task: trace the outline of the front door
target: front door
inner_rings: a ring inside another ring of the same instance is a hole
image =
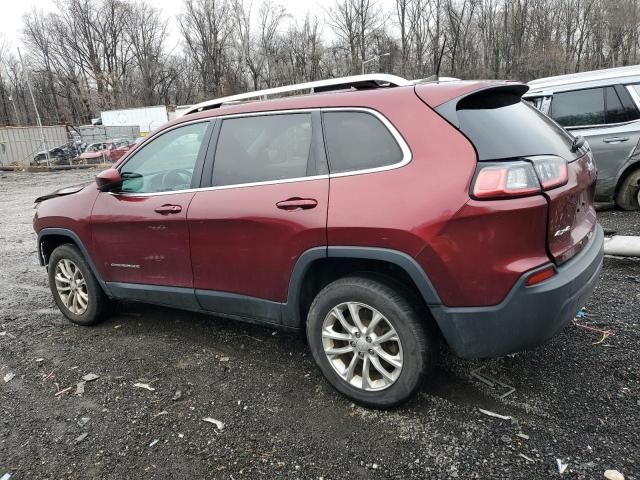
[[[203,161],[209,136],[210,122],[204,121],[167,130],[149,141],[136,152],[119,168],[123,181],[120,191],[99,194],[92,212],[93,247],[101,260],[98,269],[107,283],[130,284],[192,288],[193,283],[189,247],[189,237],[186,219],[188,207],[194,195],[192,188],[199,185]]]
[[[194,285],[200,306],[208,310],[243,317],[252,317],[279,323],[279,305],[287,301],[288,285],[294,265],[303,252],[315,247],[326,248],[326,227],[329,186],[325,156],[322,148],[319,112],[296,112],[222,119],[217,136],[211,188],[198,191],[191,203],[188,214]]]

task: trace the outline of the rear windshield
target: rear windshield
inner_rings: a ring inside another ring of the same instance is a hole
[[[556,155],[571,160],[577,156],[571,152],[573,138],[548,117],[529,104],[521,100],[520,95],[507,90],[493,89],[489,91],[482,91],[464,98],[458,102],[456,108],[457,126],[466,135],[476,148],[480,161],[501,159],[537,155]]]

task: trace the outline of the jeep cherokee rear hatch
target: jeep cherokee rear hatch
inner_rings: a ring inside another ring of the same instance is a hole
[[[470,189],[470,196],[477,200],[513,199],[533,195],[544,195],[548,201],[547,242],[548,253],[557,265],[562,264],[581,250],[594,230],[596,218],[593,202],[595,187],[595,169],[590,151],[550,119],[520,99],[529,87],[519,84],[503,84],[486,87],[462,95],[435,106],[437,112],[466,136],[477,151],[478,163]],[[418,86],[415,91],[427,104],[429,99],[423,97]]]

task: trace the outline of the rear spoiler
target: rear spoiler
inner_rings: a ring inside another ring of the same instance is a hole
[[[436,112],[457,128],[460,126],[457,114],[457,111],[461,109],[483,109],[498,108],[508,104],[513,103],[514,97],[520,98],[529,90],[529,86],[522,84],[497,85],[490,85],[452,99],[442,104],[435,108]]]

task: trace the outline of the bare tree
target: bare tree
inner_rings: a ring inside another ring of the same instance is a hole
[[[35,10],[22,19],[26,62],[42,117],[48,122],[84,123],[104,109],[157,104],[180,104],[241,91],[361,72],[363,61],[382,52],[391,52],[375,68],[413,78],[431,75],[440,67],[440,74],[462,77],[508,78],[525,81],[542,76],[638,63],[640,40],[640,0],[408,0],[394,0],[387,12],[379,0],[334,0],[324,17],[291,18],[276,0],[182,0],[182,13],[177,19],[179,45],[168,45],[168,23],[149,0],[57,0],[55,11],[45,14]],[[34,122],[34,113],[27,96],[23,72],[15,57],[5,49],[0,70],[0,123],[16,123],[14,104],[21,121]],[[332,36],[322,35],[325,26],[332,31]]]
[[[201,83],[201,91],[204,98],[212,95],[221,95],[225,89],[222,81],[225,75],[225,70],[232,33],[231,8],[228,2],[224,0],[185,0],[185,11],[178,19],[178,25],[185,41],[187,52],[198,67]]]
[[[145,1],[131,5],[130,14],[126,23],[126,36],[130,43],[134,62],[137,68],[138,90],[145,105],[153,105],[163,100],[171,84],[172,76],[166,67],[166,56],[164,46],[167,33],[167,21],[161,17],[161,12]]]

